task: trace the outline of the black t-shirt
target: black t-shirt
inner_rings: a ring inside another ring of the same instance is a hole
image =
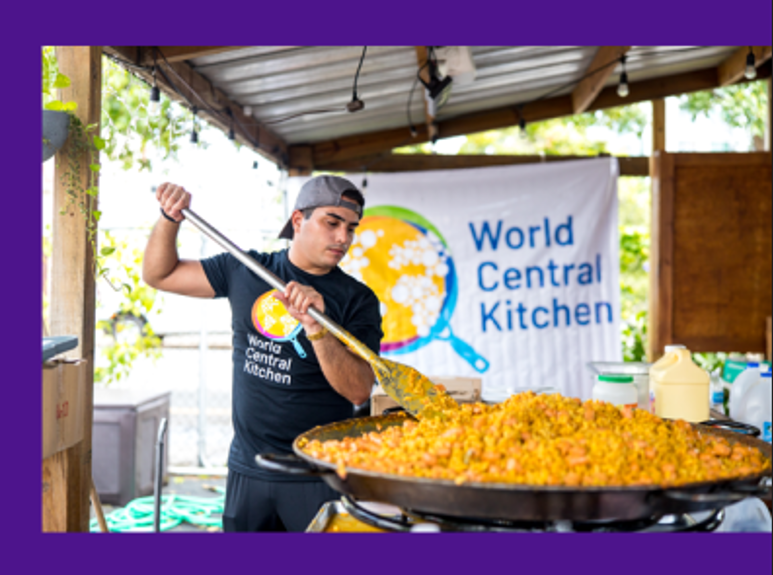
[[[350,418],[353,414],[353,404],[334,390],[322,373],[311,342],[307,339],[302,328],[270,294],[273,289],[230,254],[224,253],[201,261],[216,297],[227,297],[231,305],[233,336],[233,379],[232,412],[234,435],[229,454],[228,468],[250,476],[275,480],[305,480],[302,476],[290,476],[260,469],[254,461],[257,453],[292,453],[292,443],[296,436],[316,426]],[[325,314],[377,353],[382,336],[379,302],[372,290],[336,267],[326,275],[318,276],[304,272],[289,261],[287,250],[270,253],[250,251],[249,255],[286,282],[292,281],[311,286],[321,294],[325,302]]]

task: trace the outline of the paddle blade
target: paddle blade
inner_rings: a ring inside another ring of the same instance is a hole
[[[444,411],[458,408],[458,403],[440,388],[434,384],[425,376],[413,368],[399,363],[387,360],[381,357],[377,364],[372,364],[376,377],[384,391],[408,412],[415,416],[422,418],[440,415]]]

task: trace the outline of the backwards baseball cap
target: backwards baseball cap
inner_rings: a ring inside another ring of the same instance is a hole
[[[361,218],[364,204],[364,198],[362,194],[349,180],[336,176],[325,175],[312,178],[303,185],[297,197],[293,211],[326,206],[344,207],[352,210]],[[294,233],[291,217],[283,228],[278,237],[282,239],[293,239]],[[359,204],[341,197],[345,194],[355,198],[361,203]]]

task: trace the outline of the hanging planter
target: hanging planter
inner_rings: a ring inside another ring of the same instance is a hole
[[[70,116],[67,112],[48,110],[43,110],[43,144],[42,161],[44,162],[54,156],[56,152],[60,149],[66,140],[69,132]]]

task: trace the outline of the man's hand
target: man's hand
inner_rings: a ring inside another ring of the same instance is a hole
[[[181,186],[174,184],[165,182],[158,187],[156,193],[156,197],[160,204],[162,210],[171,218],[180,223],[184,218],[181,212],[182,209],[190,207],[191,199],[191,194]]]
[[[287,283],[284,294],[277,291],[274,296],[281,301],[285,306],[289,314],[301,323],[307,335],[314,335],[322,330],[322,326],[318,323],[307,313],[310,306],[316,308],[319,312],[324,313],[325,309],[324,300],[321,294],[309,286],[300,284],[294,281]]]

